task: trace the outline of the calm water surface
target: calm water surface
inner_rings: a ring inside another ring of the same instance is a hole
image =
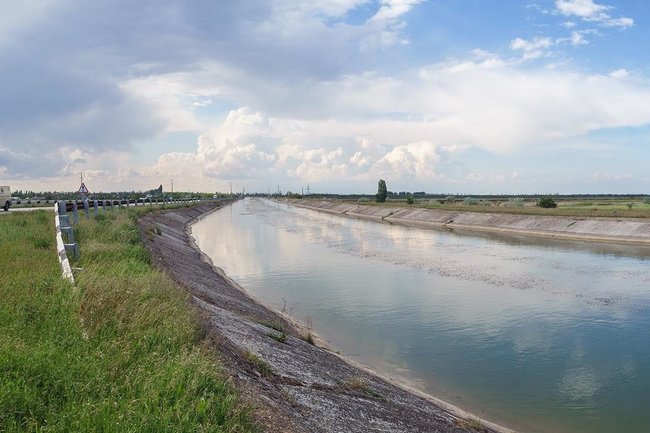
[[[257,297],[303,321],[308,319],[315,330],[345,355],[486,418],[525,432],[650,432],[650,248],[479,235],[471,236],[442,231],[416,229],[345,218],[288,206],[261,199],[246,199],[216,212],[193,226],[193,233],[201,249],[230,276]]]

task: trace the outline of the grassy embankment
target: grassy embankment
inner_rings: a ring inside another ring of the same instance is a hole
[[[377,203],[373,200],[359,201],[347,201],[367,205],[387,207],[410,207],[445,210],[457,212],[472,212],[499,213],[523,215],[540,215],[569,216],[586,218],[586,217],[635,218],[650,218],[650,205],[642,200],[616,199],[584,200],[557,200],[558,208],[542,208],[534,206],[534,201],[525,202],[523,206],[514,206],[505,201],[488,200],[474,205],[466,205],[461,198],[454,203],[442,203],[438,200],[416,200],[414,204],[408,205],[405,199],[395,199],[391,198],[384,203]]]
[[[2,278],[0,293],[0,432],[38,431],[167,432],[244,432],[255,431],[248,409],[239,399],[216,362],[216,354],[201,344],[202,338],[196,319],[187,302],[187,295],[163,274],[150,267],[147,251],[141,244],[135,222],[136,210],[114,210],[107,216],[82,222],[76,230],[82,256],[76,265],[84,269],[77,273],[77,289],[62,279],[57,257],[52,211],[21,212],[0,217],[0,274]]]

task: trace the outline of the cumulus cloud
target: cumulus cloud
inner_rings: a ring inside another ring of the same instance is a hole
[[[394,20],[408,12],[416,5],[422,2],[424,0],[381,0],[381,6],[375,15],[370,18],[370,22],[377,22]]]
[[[306,2],[285,0],[220,3],[207,0],[129,3],[123,0],[80,3],[66,0],[29,6],[14,2],[0,20],[0,61],[4,68],[0,89],[4,99],[0,109],[0,170],[8,176],[42,176],[55,171],[71,177],[83,169],[96,179],[105,176],[107,184],[151,187],[171,176],[206,189],[231,178],[265,183],[288,180],[365,182],[381,174],[403,179],[466,179],[471,172],[476,182],[482,174],[470,169],[458,174],[441,172],[471,148],[503,156],[565,144],[565,139],[600,129],[650,124],[649,87],[622,69],[608,75],[592,74],[565,66],[535,69],[521,60],[550,58],[559,44],[585,45],[590,29],[570,29],[570,37],[515,38],[509,45],[522,58],[512,59],[479,49],[453,59],[405,62],[397,68],[376,59],[400,58],[399,46],[408,42],[407,19],[422,0],[317,0]],[[556,1],[557,12],[573,22],[623,28],[630,26],[608,6],[589,1]],[[194,135],[180,151],[149,154],[159,140],[187,131]],[[142,142],[147,144],[147,158],[132,160]]]
[[[247,179],[255,176],[273,166],[277,158],[274,148],[281,143],[277,133],[267,118],[258,112],[254,112],[248,108],[242,108],[230,112],[221,126],[200,136],[196,153],[187,153],[171,152],[161,156],[155,169],[157,173],[171,173],[177,176],[190,175],[200,172],[205,176],[220,179]]]
[[[623,68],[620,68],[610,72],[609,76],[616,79],[621,79],[625,78],[629,76],[629,71]]]
[[[544,55],[546,50],[554,45],[554,41],[548,37],[539,37],[531,40],[526,40],[521,38],[517,38],[511,41],[510,46],[511,50],[519,50],[524,52],[523,58],[524,60],[538,58]]]
[[[308,83],[335,79],[347,70],[354,69],[362,60],[358,51],[370,40],[400,39],[402,28],[398,18],[418,2],[386,2],[380,6],[378,14],[384,18],[352,25],[346,22],[346,15],[369,0],[320,0],[308,2],[254,0],[224,4],[206,1],[188,3],[173,0],[164,4],[146,1],[135,4],[122,0],[87,3],[64,0],[59,2],[13,3],[4,8],[0,23],[0,63],[3,67],[0,89],[4,99],[0,109],[0,134],[3,146],[8,149],[3,167],[12,174],[36,169],[21,164],[19,154],[25,151],[33,157],[44,154],[53,146],[83,147],[101,153],[118,149],[129,150],[143,140],[176,131],[201,131],[206,129],[205,119],[195,114],[197,110],[213,104],[214,98],[239,98],[234,106],[250,105],[247,100],[260,91],[279,108],[285,104],[273,83]],[[229,155],[234,159],[248,158],[260,152],[249,147],[240,155]],[[248,96],[241,82],[251,77]]]
[[[617,27],[624,28],[634,26],[634,19],[626,17],[612,17],[609,12],[614,8],[608,5],[596,3],[594,0],[556,0],[555,5],[559,12],[566,16],[579,18],[585,21],[598,23],[607,27]]]
[[[437,144],[427,141],[418,142],[401,145],[395,147],[374,164],[371,171],[378,176],[390,176],[394,178],[401,179],[415,178],[424,180],[435,178],[435,169],[436,163],[440,161]]]
[[[335,82],[315,83],[309,94],[280,116],[247,108],[233,110],[221,125],[200,137],[195,153],[168,154],[161,157],[156,170],[160,173],[181,170],[220,179],[257,177],[274,183],[273,179],[302,179],[306,181],[362,181],[389,174],[392,179],[420,179],[443,178],[439,168],[464,150],[480,148],[492,153],[505,155],[553,146],[560,147],[564,141],[600,129],[646,124],[650,122],[650,109],[646,104],[650,91],[642,82],[621,79],[625,73],[619,71],[606,76],[567,70],[530,70],[518,64],[491,56],[483,59],[443,62],[392,76],[374,74],[348,75]],[[266,106],[262,97],[255,106]],[[307,107],[318,107],[317,115]]]

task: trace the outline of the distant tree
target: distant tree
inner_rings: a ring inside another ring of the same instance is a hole
[[[553,198],[549,197],[542,197],[537,200],[536,205],[537,206],[543,208],[556,208],[557,204]]]
[[[382,203],[386,201],[387,194],[387,190],[386,183],[383,179],[380,179],[378,183],[378,191],[376,197],[376,201]]]

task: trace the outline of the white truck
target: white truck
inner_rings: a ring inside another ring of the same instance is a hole
[[[10,187],[8,186],[0,186],[0,205],[4,205],[3,206],[4,211],[8,211],[11,205],[11,194]]]

